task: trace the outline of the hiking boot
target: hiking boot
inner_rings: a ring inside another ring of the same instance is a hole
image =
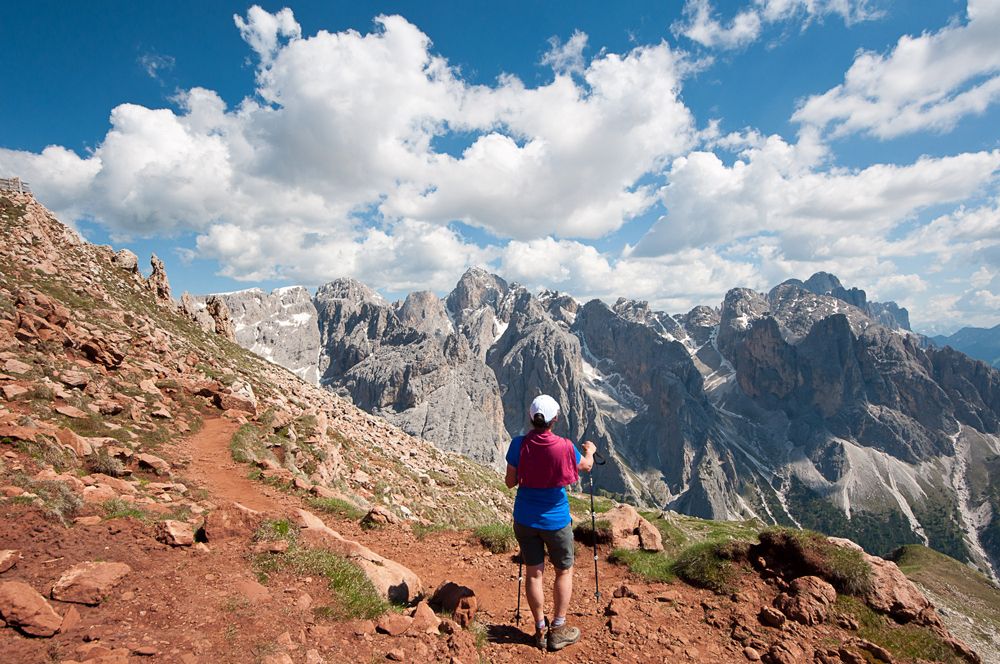
[[[546,626],[539,628],[536,627],[534,638],[535,646],[541,650],[545,650],[548,641],[547,634],[549,630],[548,625],[548,621],[546,621]]]
[[[557,651],[562,649],[579,641],[581,633],[577,627],[573,627],[567,624],[556,627],[550,627],[548,631],[548,649],[551,651]]]

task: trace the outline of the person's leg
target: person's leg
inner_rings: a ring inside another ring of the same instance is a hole
[[[555,571],[554,594],[554,618],[547,635],[547,645],[549,650],[555,651],[576,643],[580,637],[580,630],[576,627],[566,624],[566,616],[572,593],[575,546],[571,524],[557,531],[548,531],[543,536]]]
[[[565,622],[566,616],[572,593],[573,581],[573,566],[566,569],[555,568],[554,595],[554,605],[553,609],[554,619],[553,625],[558,626]]]
[[[540,625],[544,625],[544,596],[543,575],[544,563],[536,565],[527,565],[525,568],[525,590],[529,607],[533,617],[536,628]]]
[[[536,632],[540,629],[540,625],[544,628],[544,593],[542,577],[544,566],[544,544],[538,530],[515,522],[514,531],[521,550],[521,554],[525,567],[525,591],[529,607],[533,616]]]

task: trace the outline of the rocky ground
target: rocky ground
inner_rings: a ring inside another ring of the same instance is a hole
[[[135,256],[83,243],[27,195],[0,196],[0,651],[5,662],[261,662],[267,664],[338,662],[690,661],[733,662],[979,661],[977,656],[950,636],[927,601],[889,562],[864,557],[849,547],[824,544],[823,556],[772,535],[737,545],[714,542],[687,551],[686,583],[651,574],[639,564],[665,561],[661,553],[636,551],[628,566],[608,562],[613,549],[668,547],[672,531],[658,519],[643,521],[628,507],[610,509],[599,523],[601,599],[595,597],[589,548],[580,543],[571,621],[584,630],[581,643],[555,655],[532,648],[527,607],[520,627],[515,622],[517,571],[511,551],[494,553],[469,531],[472,526],[506,520],[511,498],[495,473],[412,437],[239,348],[223,334],[205,330],[177,309],[158,260],[149,278],[141,276]],[[849,587],[823,562],[833,556],[862,564],[867,585]],[[726,584],[712,582],[717,570],[725,570]]]

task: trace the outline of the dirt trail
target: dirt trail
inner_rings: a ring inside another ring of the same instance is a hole
[[[288,497],[276,490],[247,478],[249,466],[235,462],[232,458],[229,446],[233,434],[238,427],[237,423],[224,418],[205,418],[203,427],[189,441],[192,457],[189,475],[207,489],[216,501],[238,502],[245,506],[258,511],[279,511],[289,504]]]
[[[541,653],[531,643],[531,615],[525,600],[522,604],[522,621],[519,627],[514,624],[517,589],[516,565],[509,554],[491,555],[467,532],[444,531],[417,539],[408,527],[362,530],[356,522],[324,513],[320,515],[332,528],[387,557],[405,564],[422,579],[428,593],[446,579],[470,586],[476,591],[480,607],[478,621],[486,635],[479,657],[488,662],[642,662],[661,659],[643,651],[650,644],[688,660],[723,661],[728,658],[723,653],[728,640],[699,628],[704,618],[699,601],[712,594],[688,588],[680,590],[687,601],[677,606],[650,600],[672,586],[664,584],[638,582],[622,567],[606,563],[604,550],[600,566],[602,596],[600,605],[595,601],[592,552],[586,547],[577,545],[577,564],[574,570],[574,596],[569,616],[572,623],[581,627],[585,636],[580,644],[557,654]],[[256,510],[277,513],[291,513],[294,508],[303,507],[301,499],[247,478],[249,466],[232,461],[228,443],[239,425],[224,418],[205,419],[203,428],[187,441],[191,455],[190,476],[208,490],[214,502],[234,501]],[[616,589],[626,582],[646,597],[644,610],[628,617],[644,625],[639,632],[624,636],[610,634],[604,610]],[[389,649],[404,646],[405,651],[415,647],[415,641],[378,635],[356,644],[375,660],[381,660]],[[349,641],[357,638],[348,623],[334,627]],[[551,607],[551,569],[546,578],[546,603]],[[415,650],[416,661],[424,660],[430,655]]]

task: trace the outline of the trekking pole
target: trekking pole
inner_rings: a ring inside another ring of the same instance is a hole
[[[595,601],[599,613],[600,611],[600,599],[598,563],[596,519],[593,477],[593,468],[588,474],[589,480],[591,511],[592,525],[592,535],[595,583]],[[604,459],[595,451],[594,456],[596,465],[604,465]]]
[[[519,626],[521,621],[521,614],[520,610],[521,606],[521,591],[523,576],[523,559],[521,550],[519,548],[518,557],[518,580],[517,603],[517,607],[515,617],[516,625]]]

